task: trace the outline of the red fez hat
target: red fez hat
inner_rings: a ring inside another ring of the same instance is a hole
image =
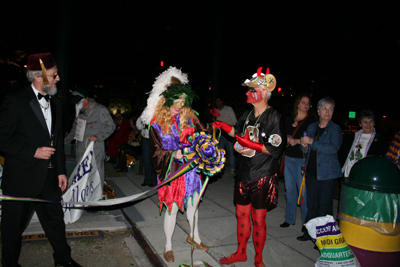
[[[40,60],[43,64],[46,70],[55,66],[56,66],[55,60],[54,59],[51,53],[39,53],[37,54],[33,54],[28,56],[28,69],[32,71],[43,71]]]

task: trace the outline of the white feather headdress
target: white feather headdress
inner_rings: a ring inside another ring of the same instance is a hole
[[[170,66],[167,70],[160,74],[156,79],[153,85],[153,89],[149,92],[149,96],[147,100],[147,105],[146,107],[140,116],[138,120],[144,125],[150,124],[151,119],[154,117],[155,109],[159,101],[162,97],[161,95],[167,88],[171,83],[171,77],[174,77],[180,80],[184,84],[189,82],[186,74],[182,73],[180,69]]]

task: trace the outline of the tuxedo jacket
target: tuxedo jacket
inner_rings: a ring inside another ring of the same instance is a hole
[[[50,135],[38,100],[30,85],[24,89],[13,92],[5,97],[0,107],[0,148],[5,154],[4,170],[2,180],[3,195],[34,197],[38,195],[42,192],[47,176],[48,169],[46,160],[34,158],[34,155],[38,147],[48,146]],[[56,166],[54,174],[54,186],[58,186],[58,175],[62,174],[66,174],[65,163],[65,158],[63,144],[62,119],[62,111],[61,102],[56,97],[52,96],[50,100],[50,105],[52,117],[52,127],[51,131],[56,139],[56,153],[51,157]]]

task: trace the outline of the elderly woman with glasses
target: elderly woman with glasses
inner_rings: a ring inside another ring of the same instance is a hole
[[[348,177],[353,166],[357,162],[363,158],[367,156],[374,155],[385,156],[388,149],[384,137],[376,132],[374,120],[375,120],[374,113],[370,110],[363,110],[358,120],[359,124],[362,129],[355,133],[353,133],[344,140],[342,148],[344,155],[348,155],[342,170],[344,177]]]
[[[342,143],[342,136],[341,127],[332,122],[332,118],[335,106],[335,101],[327,96],[318,102],[317,107],[318,113],[320,120],[308,126],[305,136],[301,138],[300,144],[302,150],[305,154],[306,174],[305,178],[306,188],[307,206],[308,210],[306,218],[306,222],[317,217],[329,215],[333,215],[333,195],[337,182],[337,178],[342,177],[341,169],[337,153]],[[306,231],[303,235],[296,238],[300,241],[305,241],[311,239]]]

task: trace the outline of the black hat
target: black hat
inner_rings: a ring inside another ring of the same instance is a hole
[[[81,88],[83,89],[76,89],[75,91],[71,91],[71,92],[73,96],[70,101],[70,103],[74,104],[78,103],[82,99],[87,99],[85,98],[89,97],[89,92],[85,89]]]

